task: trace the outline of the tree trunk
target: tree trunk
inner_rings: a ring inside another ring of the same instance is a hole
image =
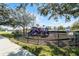
[[[26,27],[26,36],[28,36],[28,31]]]
[[[24,25],[23,27],[23,38],[24,38],[26,34],[25,27]]]
[[[28,31],[26,27],[26,35],[27,43],[29,43],[28,35]]]

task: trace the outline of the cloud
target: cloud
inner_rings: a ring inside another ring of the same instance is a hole
[[[35,25],[37,24],[41,25],[40,26],[44,24],[43,19],[44,17],[41,16],[37,14],[33,14],[36,16]]]

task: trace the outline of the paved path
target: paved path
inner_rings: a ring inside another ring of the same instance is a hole
[[[24,48],[20,48],[22,47],[12,42],[7,38],[6,37],[0,36],[0,56],[35,56],[33,54],[28,51],[23,49]]]

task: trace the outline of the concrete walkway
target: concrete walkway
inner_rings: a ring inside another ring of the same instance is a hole
[[[2,36],[0,36],[0,56],[33,56],[35,55],[29,52],[30,51],[25,50],[20,46],[12,42],[7,38]]]

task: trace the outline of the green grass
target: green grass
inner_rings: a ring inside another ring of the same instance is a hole
[[[10,32],[0,31],[0,34],[12,34]]]
[[[10,32],[0,31],[0,35],[6,37],[11,38],[15,36]]]

